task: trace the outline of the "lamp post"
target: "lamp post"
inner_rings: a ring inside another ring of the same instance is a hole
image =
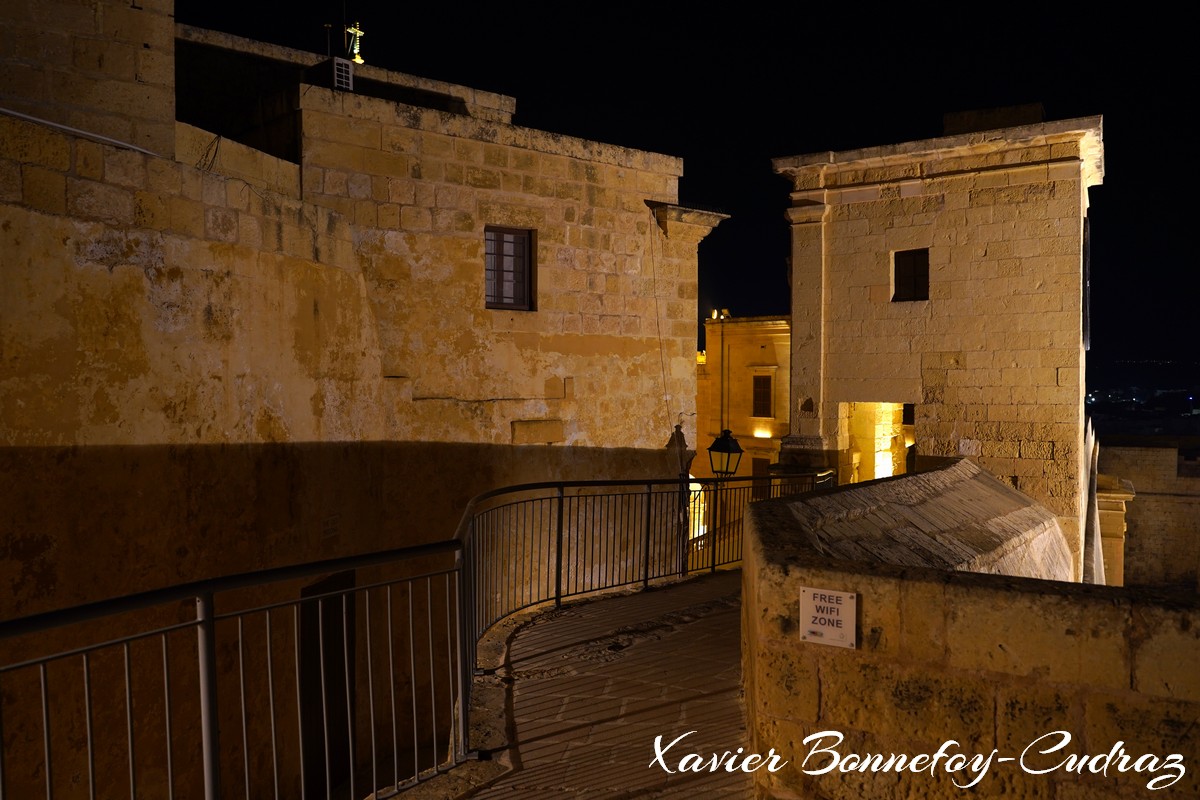
[[[718,321],[721,334],[719,348],[720,388],[719,408],[722,432],[708,449],[712,474],[720,479],[726,479],[736,474],[743,451],[729,428],[725,428],[725,392],[726,354],[724,348],[724,321],[731,316],[728,309],[714,310],[712,316]],[[713,510],[713,525],[710,540],[710,570],[716,571],[716,536],[722,525],[721,495],[723,491],[720,480],[714,485]]]
[[[708,449],[711,469],[714,475],[726,479],[736,473],[743,451],[730,430],[725,429]],[[710,571],[716,572],[716,563],[717,535],[723,525],[723,510],[721,500],[723,489],[719,481],[715,487],[714,495],[713,526],[710,545]]]
[[[724,378],[726,370],[726,357],[723,332],[724,322],[729,315],[727,310],[722,309],[719,315],[714,310],[714,317],[720,320],[721,335],[719,359],[720,363],[720,409],[722,432],[708,449],[711,472],[720,479],[726,479],[736,474],[743,451],[730,429],[724,427],[725,421],[725,393]],[[710,570],[715,572],[716,564],[717,534],[723,526],[723,512],[721,501],[723,489],[719,480],[714,491],[713,526],[710,544]]]
[[[687,441],[682,429],[683,413],[679,415],[680,423],[675,425],[675,430],[667,444],[668,450],[672,450],[676,455],[679,473],[678,546],[677,558],[680,578],[686,576],[688,553],[688,547],[690,543],[690,495],[688,483],[690,460],[687,456]],[[646,557],[648,560],[650,550],[649,529],[647,528]],[[647,559],[644,575],[649,576],[649,563]],[[647,506],[647,520],[650,514],[649,506]],[[647,493],[647,502],[649,502],[649,487]]]
[[[725,392],[724,379],[727,367],[723,330],[726,319],[731,316],[728,309],[713,310],[712,314],[713,318],[719,320],[721,335],[719,350],[720,383],[719,412],[722,432],[708,449],[711,469],[714,475],[721,477],[728,477],[736,473],[743,451],[729,428],[725,428]]]

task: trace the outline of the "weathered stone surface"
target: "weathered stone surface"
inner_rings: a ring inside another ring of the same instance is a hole
[[[1200,472],[1189,466],[1178,441],[1157,437],[1102,442],[1099,457],[1100,471],[1130,481],[1137,497],[1128,504],[1125,516],[1127,530],[1124,545],[1124,584],[1146,586],[1162,585],[1197,588],[1200,574]]]
[[[1027,492],[1057,515],[1069,549],[1073,580],[1082,578],[1082,539],[1086,470],[1080,454],[1084,423],[1080,264],[1087,188],[1100,183],[1104,171],[1100,117],[1028,125],[864,149],[775,159],[774,168],[793,182],[792,235],[792,395],[818,400],[809,411],[792,408],[791,433],[806,434],[805,421],[820,418],[821,446],[780,455],[782,461],[824,459],[844,484],[901,472],[903,453],[891,435],[867,435],[858,405],[913,404],[916,414],[910,433],[918,462],[924,456],[965,456]],[[895,252],[924,249],[928,257],[927,299],[896,300]],[[1029,422],[1056,426],[1052,437],[1017,436],[1013,429]]]
[[[1193,728],[1200,711],[1193,693],[1193,665],[1200,660],[1200,602],[1197,598],[1073,583],[832,559],[803,545],[786,501],[753,504],[746,515],[743,569],[743,676],[752,741],[760,751],[772,746],[792,759],[783,771],[755,775],[760,796],[947,800],[964,795],[944,769],[914,773],[854,768],[814,774],[835,757],[827,752],[811,755],[805,737],[826,731],[825,746],[843,757],[935,754],[944,743],[954,752],[994,758],[974,791],[985,796],[1054,799],[1149,797],[1148,781],[1160,778],[1152,794],[1179,800],[1195,796],[1200,746]],[[856,593],[858,639],[854,650],[801,641],[796,616],[802,587]],[[1103,769],[1106,753],[1128,754],[1124,768]],[[1183,772],[1166,764],[1173,753],[1182,760]],[[960,772],[960,783],[975,776]],[[826,496],[832,503],[844,490]],[[836,513],[848,516],[849,503]],[[806,681],[797,695],[797,678]]]
[[[514,127],[512,98],[364,67],[372,82],[449,96],[455,113],[305,85],[282,112],[300,136],[291,161],[174,120],[175,35],[190,46],[243,50],[305,69],[323,58],[175,25],[169,2],[101,3],[49,3],[34,20],[23,2],[0,7],[4,42],[39,40],[48,29],[63,45],[64,61],[0,51],[0,104],[77,130],[0,114],[0,348],[0,620],[221,575],[449,539],[470,497],[498,486],[549,480],[678,476],[679,462],[662,447],[680,419],[694,442],[697,245],[724,216],[676,207],[682,164],[677,158]],[[484,229],[491,224],[535,228],[536,301],[531,311],[490,310],[485,303]],[[5,764],[38,763],[37,712],[9,712],[13,688],[5,679],[4,738],[32,743]],[[136,680],[136,706],[153,729],[138,744],[160,770],[162,692]],[[60,724],[57,698],[51,735],[63,775],[84,773],[75,722]],[[65,714],[79,721],[78,678],[55,675]],[[254,753],[255,795],[270,791],[265,749]],[[299,796],[294,755],[284,756],[282,794]],[[238,669],[238,649],[223,644],[217,668],[226,677]],[[166,797],[162,774],[140,776],[139,793]],[[6,769],[7,794],[47,793],[14,780]],[[103,769],[113,775],[124,751],[105,750]],[[107,731],[124,726],[108,709],[95,720]],[[29,655],[8,641],[4,664]],[[192,757],[180,782],[199,787]]]
[[[790,547],[806,547],[824,556],[836,559],[1067,580],[1071,577],[1070,559],[1054,514],[1005,484],[967,459],[946,468],[896,477],[888,480],[840,487],[837,491],[773,501],[787,508],[776,517],[782,524],[767,535],[787,540]]]

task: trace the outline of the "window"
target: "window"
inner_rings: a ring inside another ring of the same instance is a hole
[[[929,250],[925,248],[912,250],[896,251],[893,256],[894,276],[892,302],[929,300]]]
[[[533,267],[534,231],[487,226],[485,230],[485,255],[486,307],[519,310],[534,310],[534,271]]]
[[[772,375],[753,375],[753,384],[752,417],[773,418]]]

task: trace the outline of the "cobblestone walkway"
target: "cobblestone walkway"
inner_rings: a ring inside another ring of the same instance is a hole
[[[512,771],[468,796],[475,800],[502,798],[594,798],[608,800],[643,798],[751,798],[751,777],[741,772],[666,772],[655,760],[655,738],[661,735],[663,748],[682,734],[688,734],[661,759],[674,771],[685,754],[698,752],[705,760],[747,745],[740,676],[740,571],[726,571],[650,591],[574,605],[540,615],[521,628],[511,640],[507,670],[512,682],[509,712]]]

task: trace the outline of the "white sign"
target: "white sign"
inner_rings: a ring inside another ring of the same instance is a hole
[[[856,648],[856,593],[802,587],[799,606],[801,640],[848,648]]]

